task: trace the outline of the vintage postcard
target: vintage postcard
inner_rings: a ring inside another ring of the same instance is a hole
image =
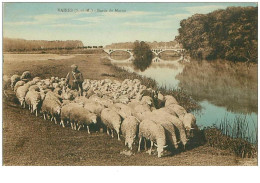
[[[258,6],[257,2],[240,2],[219,3],[191,2],[187,3],[175,2],[155,3],[151,2],[141,3],[86,3],[62,3],[4,2],[3,7],[3,61],[2,115],[3,121],[3,143],[2,165],[10,166],[152,166],[258,166]]]

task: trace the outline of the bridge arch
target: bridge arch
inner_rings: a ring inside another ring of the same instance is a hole
[[[134,57],[132,52],[131,51],[133,50],[129,49],[103,49],[108,55],[110,57],[108,57],[111,61],[115,61],[119,62],[119,60],[112,59],[111,56],[110,58],[111,53],[118,51],[122,51],[126,52],[130,54],[130,57],[129,58],[124,60],[120,60],[120,62],[132,61]]]

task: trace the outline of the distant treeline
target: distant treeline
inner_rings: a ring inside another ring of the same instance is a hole
[[[258,46],[258,7],[229,7],[224,10],[218,10],[208,14],[196,14],[189,18],[185,19],[180,22],[179,34],[175,39],[182,44],[184,49],[188,50],[190,52],[191,56],[195,58],[211,60],[216,59],[224,59],[232,61],[244,61],[257,62],[258,54],[257,56]]]
[[[39,40],[32,40],[18,39],[4,38],[3,41],[3,50],[6,51],[15,52],[24,51],[28,51],[47,50],[63,50],[61,49],[71,50],[77,48],[101,48],[104,46],[84,46],[82,42],[83,41],[75,40],[71,40],[63,41],[57,40],[53,41]]]
[[[165,47],[170,48],[170,47],[174,48],[178,47],[179,48],[180,46],[177,41],[161,42],[153,41],[155,42],[144,42],[149,45],[151,49],[156,48],[163,48]],[[133,49],[134,45],[134,42],[123,42],[121,43],[113,43],[109,45],[106,45],[105,48],[110,49]]]

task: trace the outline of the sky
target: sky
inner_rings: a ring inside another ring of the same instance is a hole
[[[224,9],[230,6],[257,6],[257,3],[222,3],[217,3],[4,3],[3,8],[3,33],[4,37],[15,38],[20,38],[30,40],[81,40],[85,46],[103,45],[104,46],[112,43],[121,42],[132,42],[136,40],[149,41],[172,41],[178,34],[178,28],[180,28],[180,21],[189,17],[196,13],[205,14],[218,9]]]

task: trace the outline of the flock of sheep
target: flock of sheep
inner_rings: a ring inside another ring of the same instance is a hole
[[[115,80],[106,79],[102,80],[93,80],[85,79],[83,83],[83,96],[79,96],[79,92],[75,90],[70,90],[67,86],[65,78],[52,77],[49,79],[42,79],[38,77],[32,78],[30,71],[26,71],[20,76],[15,74],[10,78],[11,82],[11,87],[14,91],[19,102],[23,108],[27,108],[38,117],[40,113],[46,121],[48,119],[63,126],[70,125],[72,129],[79,130],[86,127],[89,134],[90,132],[90,125],[101,127],[106,129],[107,134],[113,137],[115,132],[119,141],[121,135],[125,138],[125,144],[132,151],[134,140],[139,137],[138,151],[140,151],[142,141],[144,138],[144,148],[146,149],[146,141],[150,141],[151,146],[148,151],[151,155],[154,144],[157,148],[158,157],[162,156],[164,148],[168,146],[171,149],[177,149],[181,146],[185,147],[190,136],[190,132],[197,129],[195,117],[180,106],[174,97],[169,95],[165,96],[158,92],[146,87],[137,79],[131,80],[127,79],[122,82]]]

